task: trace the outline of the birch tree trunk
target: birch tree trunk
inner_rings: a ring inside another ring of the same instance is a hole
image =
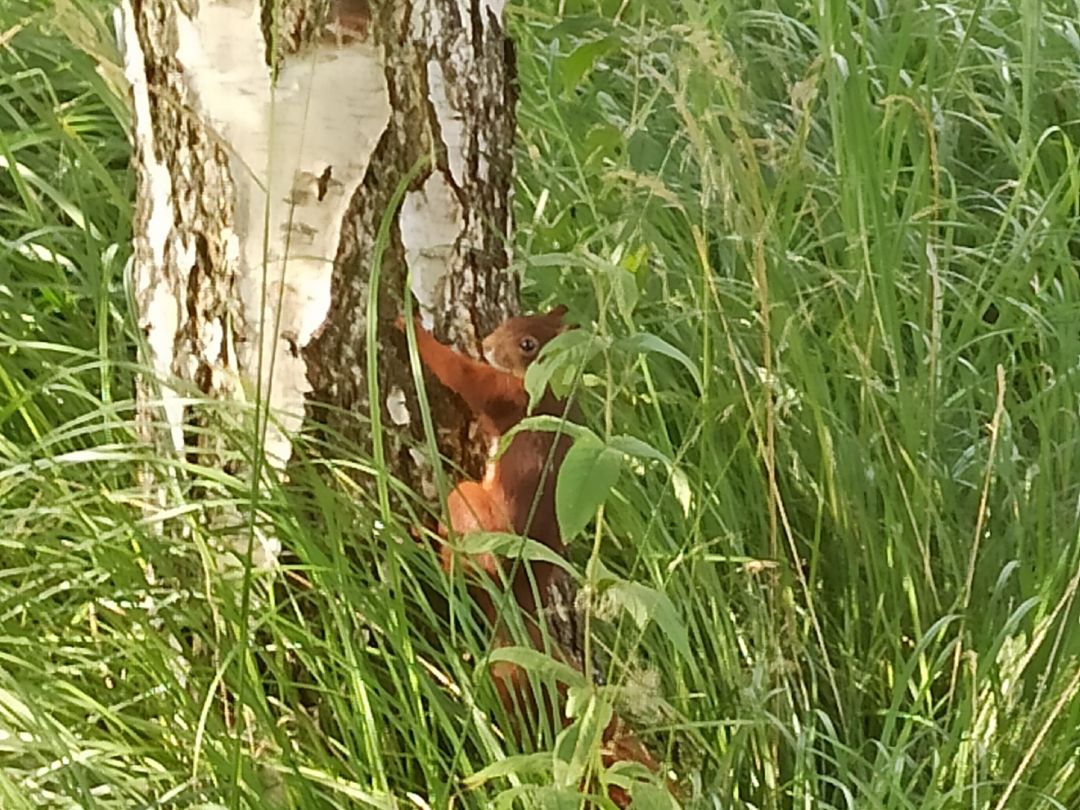
[[[516,307],[517,284],[507,268],[515,95],[513,51],[503,29],[499,0],[354,0],[125,0],[120,16],[126,75],[132,87],[138,187],[132,284],[147,356],[158,383],[140,383],[137,406],[145,437],[169,452],[248,477],[286,468],[297,432],[310,417],[370,448],[368,414],[377,411],[389,427],[384,452],[392,471],[415,484],[416,463],[404,449],[418,429],[409,364],[401,337],[389,327],[399,312],[407,272],[427,323],[475,354],[482,334]],[[470,453],[464,414],[436,401],[437,423],[446,426],[443,451],[478,468],[483,450]],[[253,464],[230,437],[260,434],[254,403],[269,410]],[[255,565],[272,566],[279,550],[272,536],[253,538]],[[367,367],[366,336],[372,318],[378,334],[378,368]],[[369,402],[369,374],[378,374],[379,402]],[[237,404],[231,408],[210,408],[205,400]],[[401,183],[420,167],[406,189]]]

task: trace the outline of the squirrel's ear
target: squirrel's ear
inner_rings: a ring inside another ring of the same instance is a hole
[[[549,319],[560,320],[566,315],[568,308],[564,305],[560,304],[549,311],[545,317]]]

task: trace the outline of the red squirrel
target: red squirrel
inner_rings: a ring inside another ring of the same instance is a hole
[[[480,531],[515,533],[539,541],[561,556],[566,552],[555,514],[555,487],[558,470],[571,443],[569,437],[545,431],[524,431],[517,433],[501,456],[490,463],[481,482],[463,481],[448,496],[449,529],[459,535]],[[560,306],[543,315],[509,318],[482,341],[486,363],[466,356],[438,342],[428,331],[418,326],[416,333],[420,357],[441,383],[459,395],[479,421],[487,441],[495,442],[528,415],[528,396],[524,387],[524,374],[543,346],[566,329],[562,320],[567,308]],[[520,606],[532,616],[538,612],[532,587],[523,570],[515,579],[514,591]],[[560,417],[567,414],[567,403],[546,391],[533,413]],[[535,562],[531,565],[538,593],[543,595],[557,569],[549,563]],[[498,563],[492,554],[474,557],[471,562],[495,576]],[[444,568],[449,568],[453,552],[444,544],[441,555]]]
[[[558,471],[571,443],[568,436],[547,431],[523,431],[516,434],[501,456],[491,461],[482,482],[461,481],[447,497],[449,529],[458,536],[477,531],[514,533],[539,541],[560,555],[566,554],[555,511],[555,488]],[[565,306],[558,306],[546,314],[509,318],[482,341],[486,363],[466,356],[439,342],[417,322],[416,335],[420,358],[442,384],[459,395],[479,421],[486,438],[494,443],[528,415],[529,398],[524,386],[525,371],[548,342],[564,331]],[[520,565],[511,586],[517,602],[525,613],[532,646],[544,650],[543,635],[536,621],[548,597],[548,588],[561,570],[549,563],[533,560],[529,565],[541,601],[538,606],[528,572]],[[604,732],[604,765],[632,759],[657,773],[659,767],[653,756],[617,716]],[[510,663],[495,664],[492,673],[501,700],[507,708],[536,707],[526,673]],[[560,417],[576,417],[576,410],[546,390],[532,413]],[[486,593],[476,588],[472,593],[496,628],[496,645],[511,644],[504,628],[499,627],[494,604]],[[498,580],[506,564],[492,554],[471,556],[466,562]],[[443,568],[449,571],[456,557],[446,542],[439,553]],[[608,794],[621,808],[629,805],[629,795],[613,786]],[[439,535],[447,539],[447,526],[439,526]],[[560,650],[551,650],[558,657],[570,663]],[[400,317],[396,326],[405,328]]]

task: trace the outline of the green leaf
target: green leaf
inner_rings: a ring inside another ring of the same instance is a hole
[[[689,480],[684,472],[680,469],[671,467],[671,483],[675,496],[683,511],[684,517],[688,517],[693,506],[693,493]]]
[[[655,778],[654,774],[644,765],[632,760],[626,760],[613,763],[605,772],[604,781],[609,784],[616,784],[628,790],[641,783]]]
[[[530,408],[534,407],[550,384],[556,396],[564,396],[570,385],[581,369],[595,351],[591,351],[588,344],[594,340],[592,334],[579,329],[571,329],[555,337],[544,346],[537,360],[528,367],[525,378],[525,388],[530,398]]]
[[[596,437],[583,435],[578,437],[574,444],[567,453],[560,470],[556,486],[556,513],[563,539],[567,540],[578,534],[590,521],[619,477],[622,465],[622,453],[607,446]]]
[[[574,762],[574,754],[577,749],[580,730],[577,723],[572,723],[561,730],[556,737],[554,749],[552,753],[552,762],[553,780],[556,786],[566,786],[579,784],[585,770],[576,766]]]
[[[560,417],[548,415],[539,415],[525,418],[504,435],[500,440],[497,454],[502,454],[509,445],[514,436],[523,431],[531,431],[561,433],[576,439],[582,437],[590,437],[596,440],[600,441],[592,431],[583,426]]]
[[[461,537],[457,547],[463,554],[472,555],[490,553],[506,557],[519,558],[526,561],[540,561],[550,563],[566,571],[576,578],[577,574],[573,566],[561,555],[540,542],[529,538],[523,538],[518,534],[497,532],[471,532]]]
[[[592,10],[587,11],[582,8],[576,8],[572,6],[567,9],[568,13],[559,22],[548,29],[547,36],[554,40],[568,41],[589,36],[594,36],[599,32],[611,31],[613,27],[612,20]]]
[[[620,42],[619,37],[611,34],[601,39],[583,43],[574,49],[562,62],[562,77],[563,91],[568,94],[575,89],[593,67],[597,59],[613,50]]]
[[[536,794],[538,789],[536,785],[530,784],[523,784],[507,788],[496,795],[492,805],[495,810],[514,810],[521,807],[531,808],[535,806],[534,802],[529,799]]]
[[[534,407],[550,384],[552,376],[559,370],[572,362],[568,352],[590,339],[588,334],[577,329],[573,329],[556,336],[543,347],[538,358],[526,369],[525,387],[530,396],[530,408]]]
[[[628,325],[633,323],[632,316],[638,302],[639,294],[636,277],[633,272],[622,267],[614,267],[610,274],[610,278],[615,299],[620,313]]]
[[[700,371],[685,353],[661,338],[650,333],[638,333],[618,342],[619,347],[629,352],[640,353],[648,352],[661,354],[675,360],[685,367],[692,377],[699,391],[703,391],[703,386]]]
[[[525,389],[529,397],[529,406],[530,410],[535,407],[548,387],[556,366],[551,362],[544,362],[539,359],[530,364],[526,371],[524,382]]]
[[[557,660],[545,653],[530,647],[516,646],[504,646],[495,648],[487,657],[487,663],[508,662],[516,665],[527,671],[543,677],[548,677],[571,686],[581,686],[586,683],[584,675],[580,671],[565,663]]]
[[[640,628],[644,628],[650,620],[655,621],[663,633],[687,661],[692,660],[688,635],[683,622],[670,598],[663,592],[636,582],[615,578],[606,590],[616,603],[628,612]]]
[[[565,713],[568,718],[579,718],[587,708],[589,703],[593,698],[597,688],[587,684],[582,687],[572,687],[567,690],[567,695],[565,709]]]
[[[512,755],[497,761],[466,777],[462,781],[466,788],[475,789],[493,779],[513,775],[517,776],[544,773],[550,770],[551,759],[547,752]]]
[[[562,269],[569,267],[588,267],[593,264],[588,258],[575,254],[551,252],[533,255],[528,257],[528,265],[533,268],[547,268],[552,267]]]
[[[605,700],[590,686],[571,688],[568,704],[575,707],[576,720],[558,735],[554,768],[557,784],[577,784],[585,774],[590,763],[595,759],[602,746],[603,733],[610,721],[613,713],[611,704]]]
[[[658,461],[670,468],[671,460],[663,453],[644,441],[635,437],[626,435],[612,437],[609,441],[609,446],[628,456]]]
[[[591,128],[587,134],[584,142],[586,159],[591,162],[602,160],[604,156],[613,155],[625,148],[622,131],[617,127],[607,123],[599,123]]]
[[[630,789],[634,810],[679,810],[680,806],[678,802],[668,789],[649,782],[635,781]]]
[[[531,795],[531,801],[527,807],[543,810],[580,810],[582,805],[582,796],[575,786],[562,788],[547,785],[536,788]]]

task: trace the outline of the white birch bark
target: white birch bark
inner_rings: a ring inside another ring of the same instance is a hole
[[[401,339],[387,328],[399,312],[406,269],[428,320],[475,352],[478,336],[516,306],[516,283],[507,270],[508,208],[514,125],[513,58],[501,24],[501,3],[476,0],[382,0],[369,7],[362,0],[123,0],[119,26],[133,102],[133,133],[138,180],[132,284],[147,357],[157,385],[140,385],[138,407],[146,435],[164,451],[252,476],[220,420],[243,425],[256,399],[270,409],[262,450],[270,470],[285,469],[300,425],[312,416],[364,446],[363,415],[378,406],[400,433],[416,430],[408,366]],[[394,216],[377,292],[383,403],[369,403],[364,348],[376,230],[401,179],[425,156],[427,164]],[[469,443],[460,411],[438,422],[459,427],[444,436],[450,454],[462,458]],[[404,436],[389,436],[386,456],[407,478],[412,465]],[[279,549],[273,537],[254,537],[253,562],[272,567]],[[241,407],[210,408],[208,399]]]

